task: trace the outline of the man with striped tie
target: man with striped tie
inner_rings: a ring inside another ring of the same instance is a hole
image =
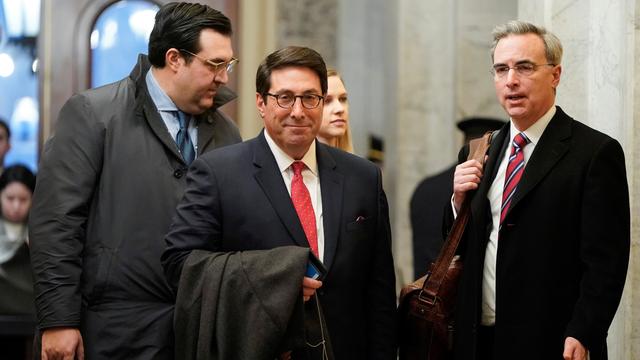
[[[557,37],[543,28],[524,22],[512,21],[495,29],[492,52],[494,83],[498,99],[510,118],[510,122],[495,134],[484,166],[475,160],[465,161],[468,148],[463,148],[454,177],[451,222],[466,196],[471,196],[471,218],[459,248],[465,264],[457,299],[455,349],[457,359],[553,359],[607,359],[606,338],[608,328],[617,309],[625,282],[629,255],[630,233],[629,199],[623,150],[616,140],[573,119],[554,104],[561,73],[562,45]]]

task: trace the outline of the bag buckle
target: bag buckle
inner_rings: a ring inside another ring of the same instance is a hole
[[[422,288],[418,296],[418,297],[420,301],[425,303],[431,306],[434,306],[437,300],[437,296],[433,295],[431,295],[425,292]]]

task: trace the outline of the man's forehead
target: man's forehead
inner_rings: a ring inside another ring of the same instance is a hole
[[[297,66],[288,66],[275,69],[271,72],[270,80],[271,90],[303,92],[315,92],[320,91],[321,87],[319,76],[311,69],[307,67]]]
[[[546,57],[543,40],[538,35],[531,33],[525,34],[511,34],[499,40],[494,51],[494,63],[502,63],[508,61],[520,62],[522,61],[542,59]]]

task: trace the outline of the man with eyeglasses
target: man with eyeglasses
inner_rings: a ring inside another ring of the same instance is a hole
[[[264,122],[264,130],[254,139],[206,154],[195,161],[188,175],[188,185],[166,239],[168,246],[162,258],[169,281],[176,287],[183,287],[186,274],[181,274],[201,256],[196,250],[205,250],[213,253],[271,249],[286,246],[308,248],[323,264],[326,269],[324,280],[318,281],[300,274],[298,280],[300,299],[317,301],[321,303],[335,359],[395,359],[394,323],[395,303],[395,284],[387,204],[380,171],[373,163],[319,142],[315,139],[322,121],[323,99],[327,89],[326,66],[321,56],[314,50],[302,47],[287,47],[269,54],[258,68],[256,80],[256,102],[259,113]],[[263,358],[273,358],[278,354],[276,349],[264,347]],[[279,295],[271,292],[264,302],[275,301]],[[296,359],[296,351],[312,351],[309,347],[291,349]],[[221,342],[232,335],[220,333]],[[264,269],[263,273],[271,273],[274,269]],[[242,323],[232,327],[238,329]]]
[[[232,120],[217,109],[236,96],[224,86],[235,63],[231,42],[231,23],[225,15],[205,5],[185,3],[169,3],[159,9],[149,41],[149,56],[140,55],[136,66],[128,77],[118,82],[73,96],[61,110],[55,134],[45,146],[30,216],[30,240],[41,348],[36,354],[45,359],[174,359],[173,316],[174,293],[163,275],[160,259],[172,215],[185,187],[187,168],[193,159],[212,149],[242,141]]]
[[[543,28],[522,21],[513,21],[495,28],[492,53],[494,82],[497,96],[511,121],[495,134],[484,166],[474,160],[466,161],[468,146],[461,151],[453,182],[453,216],[466,198],[471,201],[471,218],[459,248],[465,264],[457,299],[455,345],[456,359],[553,359],[590,360],[607,359],[606,336],[623,292],[629,258],[630,226],[629,202],[623,150],[616,140],[573,119],[555,104],[556,89],[560,81],[562,46],[558,38]]]

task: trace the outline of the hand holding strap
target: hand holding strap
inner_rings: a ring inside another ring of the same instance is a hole
[[[470,204],[472,196],[467,195],[461,207],[444,244],[435,263],[423,284],[423,288],[419,296],[421,300],[434,304],[438,297],[438,292],[453,259],[469,218]],[[486,155],[491,144],[492,132],[488,132],[481,138],[471,140],[469,144],[469,153],[468,160],[474,159],[484,164]]]

